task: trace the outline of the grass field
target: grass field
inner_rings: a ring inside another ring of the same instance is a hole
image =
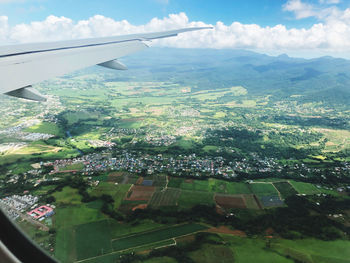
[[[210,244],[204,244],[200,249],[190,253],[190,257],[196,262],[207,263],[228,263],[235,262],[234,259],[234,254],[232,250],[229,247]]]
[[[320,191],[315,185],[308,183],[294,181],[290,181],[290,183],[299,194],[303,194],[310,195],[320,193]]]
[[[54,198],[55,196],[56,201],[56,205],[60,206],[69,205],[80,205],[81,203],[81,196],[78,194],[78,190],[70,187],[69,186],[65,186],[61,191],[57,191],[53,193]]]
[[[278,254],[272,251],[270,251],[265,248],[266,244],[263,239],[253,238],[255,239],[248,238],[244,238],[226,235],[223,236],[226,243],[232,250],[234,254],[234,263],[250,263],[254,262],[265,263],[270,263],[274,262],[283,263],[294,263],[294,261]]]
[[[289,240],[284,240],[278,240],[278,241],[273,248],[282,253],[287,254],[294,258],[298,260],[307,259],[312,263],[350,263],[350,241],[341,240],[333,241],[325,241],[313,239]]]
[[[79,171],[83,169],[84,168],[84,164],[82,163],[72,163],[74,164],[70,164],[64,167],[60,168],[60,171],[73,170],[77,170]]]
[[[272,184],[268,183],[250,183],[249,186],[251,190],[255,195],[260,196],[274,196],[278,195],[277,191],[276,190]]]
[[[187,209],[199,204],[208,205],[213,205],[214,203],[214,198],[213,200],[214,193],[203,192],[197,191],[198,192],[190,191],[182,190],[182,191],[178,200],[179,207],[182,208]]]
[[[75,229],[75,237],[76,235],[75,241],[77,260],[83,259],[111,252],[112,251],[111,242],[110,220],[104,220],[100,221],[97,221],[85,224],[78,225]]]
[[[285,198],[289,196],[294,195],[298,193],[289,182],[275,182],[277,183],[273,183],[273,184],[281,194],[283,198]]]
[[[68,227],[64,228],[58,228],[57,230],[55,242],[55,258],[56,258],[62,262],[74,262],[76,258],[75,239],[75,232],[73,227]]]
[[[164,229],[156,230],[144,233],[137,234],[126,237],[113,240],[112,244],[114,251],[119,251],[148,244],[181,236],[196,232],[202,230],[206,229],[207,227],[197,224],[186,224],[184,225],[180,225],[169,227]]]
[[[180,187],[184,180],[183,178],[171,177],[169,179],[168,187],[179,188],[180,188]]]
[[[245,194],[244,196],[243,194],[245,201],[246,205],[248,209],[259,209],[259,207],[255,199],[252,194]]]
[[[42,122],[34,126],[28,128],[24,130],[28,132],[38,133],[42,133],[49,134],[57,136],[62,136],[64,135],[62,130],[57,124],[49,122]]]
[[[127,184],[121,184],[115,185],[114,183],[106,182],[100,182],[98,186],[93,188],[89,193],[94,196],[100,196],[103,194],[107,194],[112,196],[114,200],[114,208],[117,209],[120,205],[123,199],[130,188],[131,185]]]
[[[211,179],[207,180],[209,181],[209,190],[212,192],[230,194],[250,194],[251,192],[249,188],[248,184],[245,183],[229,182],[221,180],[209,178]]]
[[[55,211],[56,212],[55,217],[55,227],[58,229],[64,228],[72,226],[100,220],[107,218],[96,208],[99,204],[95,202],[81,204],[73,206],[61,207],[57,207]]]
[[[206,180],[183,180],[180,186],[180,188],[184,190],[199,191],[209,191],[209,182]]]

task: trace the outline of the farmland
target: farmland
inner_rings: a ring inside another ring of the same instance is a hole
[[[283,198],[285,198],[289,196],[294,195],[298,193],[289,182],[274,182],[273,184],[277,189],[279,191]]]
[[[114,250],[117,251],[123,250],[148,244],[150,244],[161,241],[185,235],[202,230],[206,229],[206,227],[196,224],[186,224],[184,225],[180,225],[167,228],[138,234],[126,237],[116,239],[112,240],[112,245]]]
[[[164,191],[160,190],[158,190],[153,194],[152,198],[149,203],[151,207],[170,206],[176,206],[178,203],[178,199],[181,193],[181,190],[169,188]]]
[[[278,193],[276,189],[272,184],[273,183],[253,183],[249,185],[249,186],[252,192],[253,193],[258,196],[274,196],[278,195]]]
[[[279,71],[284,67],[270,68],[272,62],[292,59],[263,56],[270,62],[257,65],[252,58],[242,69],[240,63],[251,55],[222,55],[226,63],[235,65],[229,70],[215,68],[217,58],[205,61],[212,51],[206,50],[201,63],[183,63],[183,56],[174,56],[169,60],[158,50],[147,60],[130,59],[130,71],[121,73],[92,68],[42,83],[36,87],[49,97],[49,103],[33,103],[6,97],[2,98],[0,110],[6,118],[1,119],[0,157],[0,197],[28,193],[39,197],[39,204],[53,204],[56,208],[53,217],[42,222],[52,231],[43,233],[24,222],[19,223],[37,242],[63,262],[110,262],[127,261],[134,262],[214,262],[219,259],[223,262],[346,262],[349,231],[348,194],[350,163],[349,105],[346,93],[340,93],[345,102],[329,101],[327,89],[323,97],[312,91],[312,83],[318,90],[333,83],[308,79],[304,87],[297,79],[308,70],[299,66],[289,72],[287,85]],[[345,72],[336,73],[333,80],[338,86],[348,82]],[[202,230],[214,228],[227,230],[208,233]],[[195,60],[196,52],[192,50],[188,57]],[[259,80],[252,78],[254,74],[264,75]],[[314,72],[324,72],[325,64]],[[179,50],[171,50],[170,54],[178,54]],[[150,70],[143,69],[151,61]],[[329,256],[325,253],[329,245]]]
[[[226,209],[235,208],[247,208],[244,198],[241,196],[237,196],[219,195],[215,195],[215,202],[220,206]]]

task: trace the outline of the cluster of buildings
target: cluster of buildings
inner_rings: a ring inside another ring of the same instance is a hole
[[[40,123],[40,120],[36,119],[32,119],[32,120],[25,121],[17,125],[0,131],[0,135],[7,136],[21,140],[28,141],[46,140],[54,136],[50,134],[40,133],[24,132],[23,129],[33,126]]]
[[[33,218],[38,220],[41,221],[47,217],[49,217],[53,215],[54,213],[54,208],[56,208],[52,205],[46,204],[48,205],[43,205],[32,210],[27,212],[27,214]]]
[[[80,171],[86,175],[92,174],[96,172],[111,170],[123,170],[135,173],[140,173],[145,171],[149,174],[165,172],[176,174],[187,174],[199,176],[200,174],[205,173],[209,175],[221,175],[226,177],[235,176],[233,171],[232,166],[225,164],[223,157],[208,158],[202,158],[198,157],[194,154],[188,155],[180,155],[176,158],[172,157],[164,157],[160,154],[156,155],[141,154],[131,153],[127,151],[123,151],[123,152],[113,158],[110,153],[106,152],[90,154],[75,158],[62,160],[57,160],[54,162],[43,164],[46,165],[53,165],[54,167],[53,172],[58,171],[60,167],[77,163],[84,163],[84,168]]]
[[[21,216],[27,215],[31,217],[32,219],[36,220],[41,221],[46,218],[53,215],[54,213],[55,206],[49,204],[38,206],[39,199],[37,196],[33,196],[29,194],[23,195],[14,195],[10,196],[0,199],[0,206],[6,213],[10,218],[14,220]]]
[[[11,195],[13,196],[6,197],[2,199],[0,199],[0,205],[7,213],[12,219],[17,219],[20,215],[20,213],[24,213],[27,209],[34,208],[38,202],[39,201],[37,196],[27,195]]]
[[[167,135],[151,136],[147,135],[144,140],[148,143],[155,146],[168,146],[176,142],[176,138],[175,136]]]

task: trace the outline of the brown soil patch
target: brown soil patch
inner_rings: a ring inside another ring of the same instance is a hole
[[[242,196],[238,196],[220,195],[215,195],[215,202],[221,207],[226,208],[224,209],[237,208],[246,208],[246,205],[244,199]]]
[[[123,172],[113,172],[109,174],[109,177],[118,177],[123,175]]]
[[[143,182],[144,178],[143,177],[139,177],[141,178],[138,178],[135,184],[137,185],[141,185]]]
[[[216,212],[221,215],[224,215],[225,213],[225,211],[218,205],[216,205]]]
[[[149,201],[154,193],[156,188],[151,186],[146,186],[134,185],[130,190],[128,194],[127,193],[127,198],[125,198],[125,200],[136,201]]]
[[[121,176],[122,177],[124,173],[122,172],[113,172],[109,174],[108,177],[107,181],[110,182],[118,182],[118,183],[122,180]]]
[[[176,237],[176,241],[177,243],[186,242],[191,242],[195,240],[195,235],[187,235],[189,236],[185,236],[177,238]]]
[[[132,211],[135,211],[137,209],[146,209],[148,205],[146,204],[140,204],[132,208]]]
[[[186,179],[185,182],[188,183],[193,183],[194,180],[192,179]]]
[[[240,230],[232,230],[225,226],[221,226],[219,227],[215,227],[211,228],[206,232],[214,233],[229,234],[242,237],[246,237],[246,233]]]

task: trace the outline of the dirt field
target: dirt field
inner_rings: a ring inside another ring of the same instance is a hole
[[[146,209],[148,205],[146,204],[141,204],[139,205],[138,205],[132,208],[132,211],[135,211],[137,209]]]
[[[129,191],[125,200],[134,201],[149,201],[151,198],[156,189],[155,187],[150,186],[146,186],[134,185]]]
[[[237,208],[247,208],[244,198],[240,195],[217,195],[219,194],[215,195],[215,202],[221,207],[226,208],[224,209]]]
[[[144,179],[145,178],[142,177],[138,178],[135,184],[138,185],[142,185],[142,183]]]
[[[124,174],[123,172],[113,172],[109,174],[108,177],[107,181],[110,182],[118,182],[118,183],[122,181],[122,178]]]
[[[216,228],[216,227],[211,228],[206,232],[214,233],[229,234],[242,237],[246,237],[246,236],[245,232],[238,230],[232,230],[225,226],[221,226]]]

